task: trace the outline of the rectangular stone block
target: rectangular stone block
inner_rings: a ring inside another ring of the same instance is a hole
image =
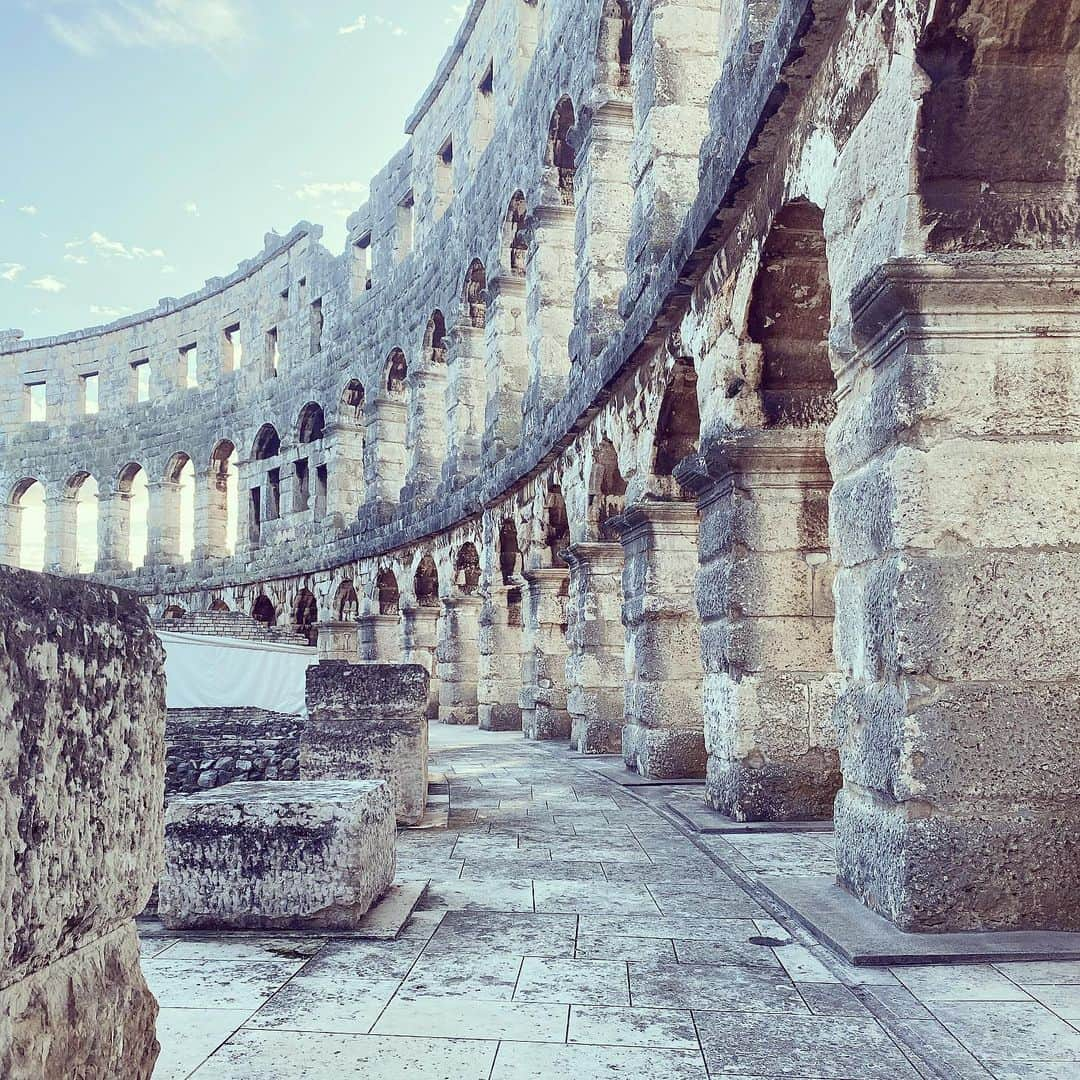
[[[659,779],[699,778],[705,775],[707,757],[704,736],[702,729],[672,727],[663,729],[645,727],[638,724],[625,724],[622,730],[622,756],[627,768],[646,778]]]
[[[309,718],[315,720],[410,718],[422,714],[427,701],[429,674],[420,665],[372,664],[359,665],[338,661],[330,661],[309,667],[307,672],[306,703]]]
[[[159,889],[159,914],[166,927],[181,929],[283,929],[352,930],[394,880],[396,834],[393,795],[389,785],[381,781],[337,780],[231,784],[202,794],[174,800],[167,810],[165,836],[165,873]]]

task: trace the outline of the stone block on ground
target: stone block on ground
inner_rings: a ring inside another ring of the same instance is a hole
[[[392,790],[397,821],[404,825],[416,824],[423,818],[427,793],[428,724],[427,712],[429,674],[419,665],[353,665],[342,662],[325,662],[307,669],[307,720],[300,741],[300,771],[302,780],[363,779],[385,780]]]
[[[159,916],[166,927],[180,929],[286,929],[353,930],[394,879],[396,833],[391,786],[381,781],[335,780],[249,783],[236,783],[171,802],[166,816],[165,847],[166,866],[159,893]]]

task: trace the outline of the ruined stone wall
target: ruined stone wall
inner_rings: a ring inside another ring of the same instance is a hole
[[[112,589],[5,568],[0,568],[0,621],[5,629],[0,653],[0,708],[6,733],[0,749],[0,769],[5,778],[0,833],[0,876],[5,884],[0,910],[0,1074],[22,1080],[47,1076],[149,1076],[158,1051],[154,1033],[157,1006],[140,973],[134,917],[146,904],[163,862],[164,682],[162,650],[141,603],[129,594]]]
[[[71,477],[92,470],[116,501],[101,532],[123,536],[125,462],[145,458],[152,482],[150,557],[138,572],[106,560],[99,572],[140,589],[154,609],[254,611],[317,636],[325,657],[421,663],[433,676],[428,716],[489,724],[499,703],[534,737],[578,737],[579,744],[610,748],[620,724],[626,761],[665,776],[706,774],[710,802],[737,818],[826,816],[838,790],[844,884],[909,928],[984,925],[992,916],[975,900],[1017,836],[1027,860],[999,907],[1004,924],[1073,922],[1066,876],[1041,881],[1037,865],[1074,866],[1075,842],[1047,839],[1071,781],[1047,782],[1035,744],[1013,739],[997,702],[1018,695],[1056,744],[1076,721],[1076,671],[1049,663],[1035,640],[1047,634],[1057,658],[1074,654],[1075,591],[1025,592],[1019,582],[1075,573],[1077,403],[1075,148],[1080,120],[1063,87],[1076,85],[1078,0],[935,4],[886,0],[635,0],[476,0],[434,82],[408,123],[409,143],[375,179],[340,257],[324,251],[304,225],[208,293],[118,327],[0,350],[6,407],[0,447],[10,561],[23,481],[40,477],[50,498],[51,565],[70,564]],[[167,362],[189,312],[210,327],[208,401],[172,389],[120,425],[63,413],[88,348],[129,372],[130,343],[152,330]],[[194,559],[177,559],[172,455],[181,449],[197,463]],[[240,505],[237,553],[222,551],[223,475],[213,455],[222,437],[238,448]],[[990,789],[976,782],[969,717],[992,715],[1001,779]],[[259,363],[235,376],[213,370],[233,310]],[[24,384],[43,370],[59,407],[54,421],[21,422]],[[948,897],[933,884],[953,846],[970,846],[969,888]],[[978,529],[962,510],[992,470]],[[997,610],[993,643],[972,632],[982,610]],[[278,326],[279,372],[268,370],[269,328]],[[168,418],[184,413],[185,447]],[[1045,123],[1024,124],[1025,101]]]

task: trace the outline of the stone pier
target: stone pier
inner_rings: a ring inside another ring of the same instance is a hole
[[[533,569],[524,573],[527,584],[524,600],[524,645],[521,695],[522,727],[526,738],[537,740],[564,739],[570,736],[570,719],[567,710],[565,667],[567,649],[565,636],[569,573],[567,569],[554,567]]]
[[[478,595],[458,595],[443,598],[439,629],[437,673],[439,681],[439,719],[442,723],[462,725],[475,725],[478,721],[477,690],[479,654],[479,622],[482,600]]]

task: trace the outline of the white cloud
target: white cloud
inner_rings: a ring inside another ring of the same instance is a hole
[[[76,240],[66,242],[65,246],[68,250],[79,248],[88,244],[98,253],[107,258],[118,257],[130,260],[150,258],[165,259],[165,252],[160,248],[148,248],[136,245],[130,246],[122,242],[112,240],[95,229],[86,240]]]
[[[14,282],[20,273],[22,273],[27,268],[21,264],[15,263],[4,263],[0,265],[3,268],[0,271],[0,278],[9,282]]]
[[[387,28],[392,36],[403,36],[407,33],[403,27],[384,17],[376,15],[374,18],[375,23],[382,27]]]
[[[355,21],[347,25],[338,28],[338,35],[348,35],[365,29],[367,24],[367,19],[365,15],[360,15]]]
[[[19,212],[29,216],[34,216],[38,214],[38,207],[32,203],[18,207]]]
[[[317,200],[332,196],[360,193],[366,191],[367,185],[358,181],[346,181],[342,182],[313,182],[305,184],[295,191],[295,197],[301,200]]]
[[[185,202],[184,209],[185,213],[191,216],[199,216],[199,208],[197,203],[193,201]]]
[[[89,307],[89,314],[110,319],[115,319],[127,313],[129,309],[91,304]]]
[[[79,265],[85,265],[89,262],[86,256],[73,254],[69,252],[64,254],[63,261]]]
[[[29,287],[42,291],[50,293],[57,293],[66,288],[66,284],[60,281],[52,275],[47,274],[30,282]]]
[[[155,48],[175,46],[194,47],[213,52],[242,41],[247,35],[246,0],[86,0],[77,7],[66,0],[46,0],[42,5],[52,9],[44,13],[45,24],[60,42],[81,55],[93,55],[109,44],[132,48]]]

